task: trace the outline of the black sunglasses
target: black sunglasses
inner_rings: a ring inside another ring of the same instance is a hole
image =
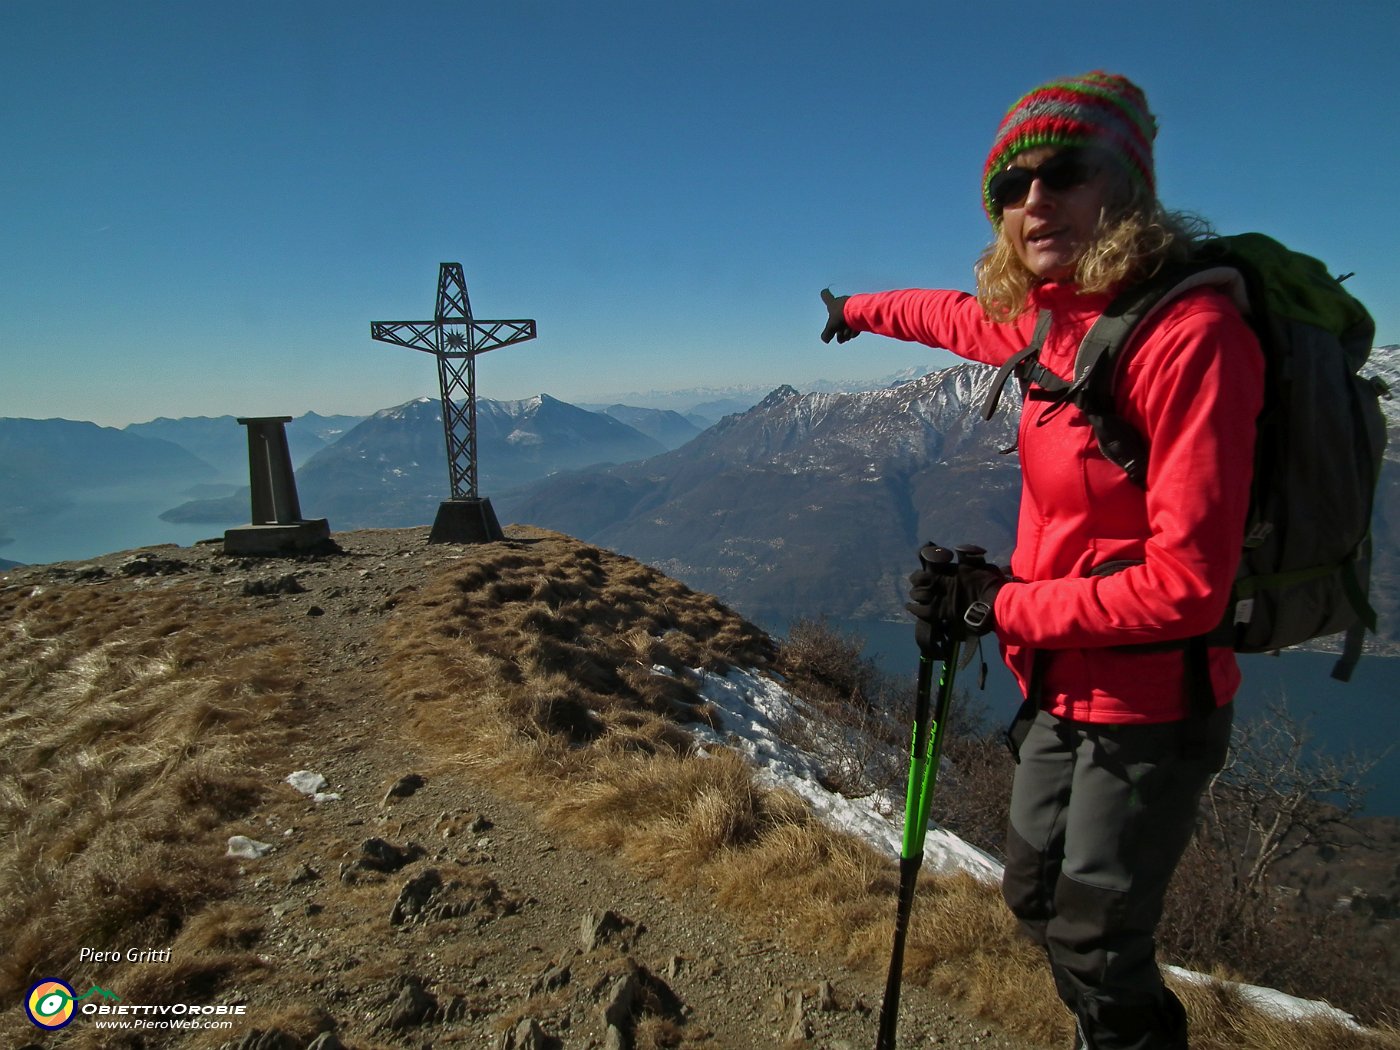
[[[1034,181],[1038,179],[1047,190],[1061,192],[1083,185],[1091,180],[1099,171],[1099,165],[1082,149],[1068,149],[1056,154],[1034,168],[1009,167],[994,175],[988,185],[988,194],[992,203],[1000,210],[1020,204],[1025,200]]]

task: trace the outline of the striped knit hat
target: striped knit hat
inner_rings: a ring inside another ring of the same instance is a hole
[[[1134,179],[1155,195],[1155,180],[1152,147],[1157,128],[1141,89],[1121,75],[1095,71],[1082,76],[1053,81],[1037,87],[1018,100],[1003,118],[983,171],[983,207],[995,225],[1000,223],[1000,212],[990,199],[989,186],[992,176],[1002,170],[1021,152],[1045,146],[1063,147],[1093,145],[1115,157]]]

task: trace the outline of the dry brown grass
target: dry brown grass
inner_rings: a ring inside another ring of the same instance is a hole
[[[81,947],[195,945],[199,961],[162,966],[114,964],[82,969],[100,977],[120,966],[123,994],[193,994],[252,964],[247,948],[257,936],[251,918],[204,910],[225,896],[237,874],[217,830],[255,804],[269,776],[258,768],[274,747],[286,747],[298,702],[297,658],[266,622],[212,607],[178,586],[154,592],[58,586],[22,593],[12,588],[0,604],[0,842],[6,862],[0,868],[0,925],[8,941],[0,962],[0,1000],[16,1002],[36,976],[74,971]]]
[[[753,928],[881,974],[888,960],[897,876],[892,861],[813,819],[795,795],[759,789],[744,759],[720,748],[698,758],[686,726],[717,721],[685,670],[767,666],[774,656],[768,639],[715,601],[637,563],[559,536],[470,548],[434,586],[401,601],[386,630],[383,678],[387,705],[437,752],[444,768],[462,767],[535,806],[542,820],[583,844],[625,858],[670,893],[718,903]],[[258,955],[265,919],[257,909],[228,902],[238,866],[222,856],[224,840],[280,779],[272,763],[293,744],[309,698],[299,672],[302,655],[242,603],[222,605],[176,586],[135,592],[101,585],[0,592],[0,925],[0,997],[13,1003],[35,977],[72,971],[81,946],[170,946],[173,963],[83,968],[133,1000],[200,1001],[235,982],[244,989],[275,977]],[[1066,1038],[1067,1026],[1040,959],[1015,934],[997,891],[968,879],[924,879],[905,961],[907,980],[943,990],[1013,1031],[1047,1044]],[[1200,1050],[1400,1047],[1394,1035],[1364,1038],[1339,1028],[1268,1022],[1223,990],[1186,989]],[[307,1039],[326,1019],[291,1007],[277,1025]],[[652,1019],[637,1045],[674,1046],[680,1034],[668,1019]],[[89,1029],[69,1037],[74,1046],[98,1046],[104,1033]],[[276,979],[296,983],[297,972],[277,970]]]
[[[387,680],[392,694],[415,709],[417,730],[445,762],[486,774],[497,787],[535,805],[543,820],[588,847],[621,857],[674,893],[704,893],[742,921],[879,973],[887,965],[897,881],[895,865],[862,843],[816,822],[795,795],[759,789],[742,757],[720,750],[699,758],[684,730],[685,722],[713,718],[681,675],[686,667],[762,666],[772,656],[761,636],[718,603],[632,561],[560,537],[472,550],[470,561],[405,608],[389,630]],[[937,988],[1025,1037],[1046,1043],[1068,1039],[1069,1026],[1039,954],[1017,936],[996,889],[960,877],[922,880],[906,957],[906,979]],[[1400,1046],[1394,1034],[1359,1037],[1329,1025],[1307,1026],[1268,1020],[1224,993],[1189,989],[1196,1044],[1201,1050]],[[658,663],[678,674],[674,678],[651,673]]]

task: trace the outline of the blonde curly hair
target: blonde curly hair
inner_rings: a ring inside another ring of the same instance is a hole
[[[1168,263],[1187,260],[1214,233],[1204,220],[1189,213],[1167,211],[1147,188],[1124,175],[1115,181],[1094,237],[1077,260],[1074,282],[1082,293],[1109,292],[1131,281],[1149,278]],[[1013,321],[1028,309],[1030,289],[1041,280],[1025,267],[1005,233],[1003,223],[996,222],[996,238],[982,253],[975,266],[977,298],[989,320],[1003,323]]]

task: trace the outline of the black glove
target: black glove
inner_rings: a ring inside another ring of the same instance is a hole
[[[844,343],[860,334],[847,325],[844,316],[844,307],[849,296],[834,297],[829,288],[822,290],[821,297],[828,310],[828,320],[821,336],[823,342],[828,343],[835,337],[838,343]]]
[[[994,605],[997,592],[1011,578],[1003,569],[985,562],[981,548],[967,547],[959,549],[960,559],[954,564],[950,551],[930,543],[919,552],[923,568],[910,575],[910,601],[906,606],[907,610],[923,623],[929,625],[933,634],[954,640],[983,635],[995,629]]]

